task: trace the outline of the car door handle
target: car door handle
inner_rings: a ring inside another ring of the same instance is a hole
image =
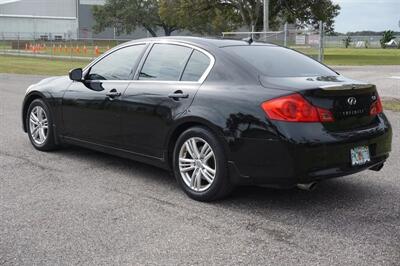
[[[176,91],[176,92],[169,94],[168,97],[173,99],[176,100],[182,99],[185,98],[185,99],[189,97],[189,94],[185,93],[184,93],[181,91]]]
[[[121,96],[121,93],[119,92],[115,89],[111,90],[110,92],[106,93],[106,96],[111,98],[115,98]]]

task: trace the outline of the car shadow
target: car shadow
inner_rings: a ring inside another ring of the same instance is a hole
[[[379,197],[382,192],[382,187],[369,184],[367,180],[365,183],[362,176],[366,174],[361,173],[354,177],[346,177],[335,179],[327,180],[318,184],[317,188],[313,191],[304,191],[296,188],[290,189],[277,189],[255,186],[243,186],[236,188],[234,192],[227,198],[209,204],[217,206],[240,208],[264,209],[268,208],[273,209],[280,209],[301,211],[302,210],[319,209],[328,210],[338,208],[352,208],[364,203],[366,200],[371,201],[375,197]],[[143,179],[157,186],[163,186],[168,185],[170,188],[170,193],[183,193],[170,172],[142,163],[78,147],[72,146],[55,152],[65,157],[83,160],[95,168],[105,168],[133,178]],[[140,175],[133,174],[133,172],[140,172]]]

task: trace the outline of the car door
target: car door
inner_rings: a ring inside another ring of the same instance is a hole
[[[164,43],[154,43],[136,75],[136,80],[129,85],[121,100],[123,104],[122,121],[122,132],[126,147],[131,151],[148,156],[159,158],[163,158],[163,148],[166,136],[173,120],[182,113],[190,106],[197,91],[207,74],[211,69],[215,60],[210,54],[205,51],[201,51],[193,47],[180,44]]]
[[[147,44],[139,44],[124,47],[112,52],[104,57],[89,68],[84,75],[84,80],[81,82],[73,82],[63,96],[62,108],[63,122],[63,134],[67,137],[109,146],[120,147],[122,143],[121,134],[121,103],[120,98],[132,80],[139,61],[145,50]]]

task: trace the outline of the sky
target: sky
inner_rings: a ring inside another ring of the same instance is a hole
[[[335,31],[345,33],[351,31],[371,30],[376,31],[391,30],[396,31],[400,31],[399,23],[400,19],[400,0],[332,0],[332,2],[339,4],[341,7],[340,15],[335,18]]]

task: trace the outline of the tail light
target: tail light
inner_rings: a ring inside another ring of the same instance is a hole
[[[376,101],[372,103],[371,107],[370,108],[370,115],[373,116],[374,116],[383,112],[383,108],[381,100],[379,96],[378,96]]]
[[[270,119],[275,120],[291,122],[331,122],[335,120],[332,114],[329,110],[318,107],[312,105],[298,93],[289,95],[270,100],[265,102],[260,105]]]

